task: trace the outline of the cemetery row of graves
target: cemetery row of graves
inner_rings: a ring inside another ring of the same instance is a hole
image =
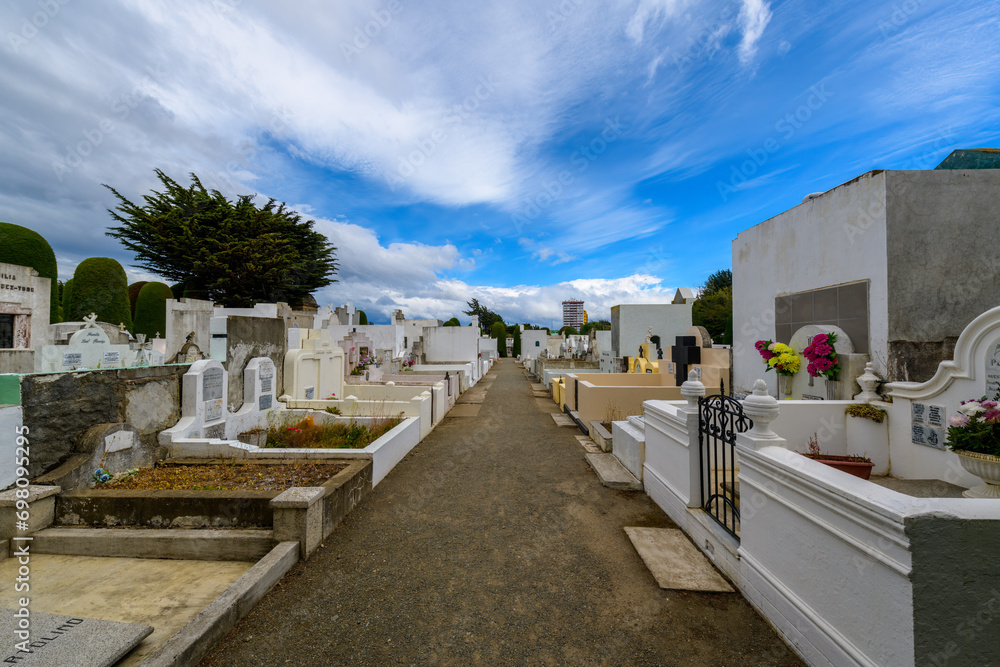
[[[939,170],[869,172],[741,233],[733,243],[733,344],[721,345],[691,320],[696,295],[684,287],[666,304],[622,304],[611,309],[611,330],[555,336],[544,330],[521,330],[519,363],[535,380],[536,396],[550,397],[560,408],[555,422],[591,438],[586,457],[605,486],[648,494],[807,663],[843,665],[1000,664],[995,553],[1000,540],[1000,343],[1000,262],[987,245],[963,242],[995,228],[1000,169],[974,169],[954,155]],[[307,558],[346,515],[452,410],[478,411],[470,397],[497,360],[497,340],[483,335],[476,319],[466,328],[394,313],[388,325],[363,324],[356,308],[265,303],[239,309],[159,291],[156,329],[146,335],[93,310],[72,321],[56,321],[51,280],[33,267],[0,263],[0,323],[10,332],[0,351],[0,449],[12,466],[0,467],[0,537],[9,555],[28,539],[35,554],[248,562],[257,585],[236,582],[204,612],[228,619],[226,605],[247,609],[299,558]],[[182,629],[158,637],[140,623],[131,636],[144,657],[184,656],[190,663],[211,647]]]

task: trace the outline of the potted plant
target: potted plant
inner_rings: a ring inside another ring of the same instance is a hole
[[[971,498],[987,498],[1000,499],[1000,410],[997,399],[988,401],[985,396],[981,399],[963,401],[957,414],[949,418],[947,446],[958,455],[962,467],[971,474],[981,478],[986,484],[964,491],[963,496]]]
[[[803,354],[809,361],[807,371],[811,377],[825,377],[828,400],[834,400],[838,397],[839,384],[838,377],[840,368],[834,346],[838,337],[834,331],[827,334],[818,334],[812,338],[811,344],[803,350]]]
[[[849,455],[845,456],[822,454],[818,442],[818,437],[815,432],[808,442],[808,453],[801,453],[802,455],[846,473],[850,474],[865,480],[870,478],[874,464],[870,458],[863,456]]]
[[[765,363],[765,372],[774,370],[779,378],[779,393],[791,394],[791,378],[800,370],[801,360],[797,353],[788,345],[781,343],[775,343],[769,340],[757,341],[755,346]]]

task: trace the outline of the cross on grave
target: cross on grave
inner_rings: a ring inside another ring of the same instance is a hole
[[[83,317],[83,321],[87,324],[84,328],[96,328],[98,327],[97,323],[96,325],[97,317],[96,313],[92,312],[87,316]]]
[[[687,379],[688,375],[688,365],[701,364],[701,349],[698,344],[696,337],[692,336],[677,336],[675,339],[675,344],[671,349],[671,361],[673,361],[675,366],[675,376],[677,386],[681,386]]]

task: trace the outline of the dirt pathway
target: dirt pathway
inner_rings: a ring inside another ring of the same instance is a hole
[[[391,472],[307,562],[299,563],[206,659],[205,665],[371,665],[474,664],[801,665],[761,617],[738,595],[661,591],[624,534],[623,526],[674,527],[668,517],[643,493],[614,491],[601,486],[587,464],[573,429],[558,426],[537,404],[523,371],[510,360],[501,360],[483,381],[490,386],[477,417],[448,417]]]

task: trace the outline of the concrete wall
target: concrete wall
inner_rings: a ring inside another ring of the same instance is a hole
[[[0,373],[4,373],[25,374],[34,372],[35,368],[35,350],[2,349],[0,352]]]
[[[665,358],[669,357],[668,351],[676,336],[682,336],[692,324],[692,304],[624,304],[612,307],[612,318],[611,345],[619,356],[637,356],[639,347],[645,341],[651,326],[654,337],[659,335]]]
[[[925,381],[933,375],[939,362],[951,358],[955,342],[964,327],[982,312],[1000,304],[1000,255],[991,242],[976,242],[996,237],[1000,204],[1000,169],[968,170],[886,171],[886,227],[888,259],[888,294],[889,362],[890,378],[897,380]]]
[[[859,665],[989,665],[1000,660],[1000,627],[995,622],[1000,578],[986,551],[1000,539],[1000,507],[971,499],[912,498],[843,473],[787,450],[784,440],[738,435],[741,519],[739,541],[726,533],[701,511],[697,438],[697,412],[679,403],[646,403],[646,459],[643,482],[649,495],[691,538],[808,664]]]
[[[16,480],[17,443],[16,439],[22,425],[22,410],[20,405],[1,405],[0,410],[0,491],[14,484]],[[31,438],[30,431],[26,436],[30,446]]]
[[[537,358],[541,352],[547,350],[547,332],[544,330],[526,330],[521,333],[521,350],[523,358]]]
[[[14,315],[14,348],[25,349],[39,349],[43,346],[52,342],[49,335],[51,292],[51,279],[39,277],[37,271],[29,267],[3,263],[0,268],[0,313]]]
[[[244,398],[244,371],[251,359],[258,357],[268,357],[275,363],[275,387],[283,387],[283,370],[286,347],[286,329],[282,319],[229,315],[227,319],[227,341],[226,364],[228,376],[228,401],[230,412],[236,412],[242,406]]]
[[[210,321],[215,314],[214,303],[206,300],[188,299],[171,299],[166,301],[166,331],[164,335],[167,341],[166,360],[172,359],[184,344],[188,333],[195,333],[194,341],[207,358],[209,353],[211,340]]]
[[[176,424],[180,416],[180,378],[190,365],[182,365],[87,371],[68,373],[28,375],[20,377],[21,406],[23,410],[23,422],[31,431],[31,460],[28,468],[32,479],[51,470],[71,456],[81,435],[97,424],[128,424],[138,433],[138,442],[134,445],[136,457],[150,456],[160,451],[156,438],[159,432]]]
[[[372,341],[373,348],[369,352],[374,355],[377,350],[391,350],[395,359],[405,356],[406,351],[404,347],[404,328],[396,325],[345,325],[333,324],[328,327],[330,337],[334,344],[338,344],[342,341],[351,333],[356,332],[362,334]],[[383,359],[379,359],[380,364]]]
[[[753,344],[759,339],[775,339],[775,300],[777,296],[864,280],[869,281],[869,332],[870,348],[876,357],[880,350],[884,358],[888,343],[887,301],[888,297],[885,213],[885,172],[870,172],[740,233],[733,243],[734,370],[734,392],[749,393],[755,379],[763,377],[774,394],[777,390],[775,373],[763,373],[763,363]]]
[[[427,328],[423,329],[424,355],[427,363],[457,362],[473,362],[478,359],[479,351],[479,333],[472,327],[442,327]]]

